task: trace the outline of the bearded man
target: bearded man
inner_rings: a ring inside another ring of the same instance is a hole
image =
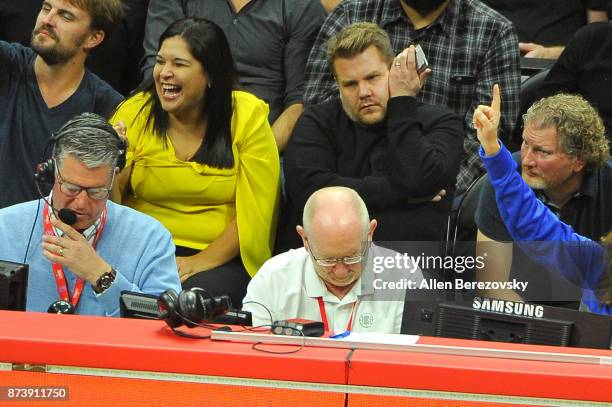
[[[30,41],[32,48],[23,47],[19,44],[0,41],[0,154],[0,208],[31,200],[38,195],[33,176],[36,164],[49,157],[42,157],[51,134],[57,131],[66,121],[80,113],[91,112],[107,118],[118,103],[122,100],[122,96],[106,83],[86,70],[84,65],[89,52],[104,40],[106,33],[110,32],[122,14],[121,0],[43,0]]]
[[[522,178],[540,200],[565,223],[572,226],[575,232],[594,240],[600,240],[612,227],[612,161],[609,156],[608,142],[602,120],[597,110],[579,95],[559,94],[540,100],[531,106],[523,117],[524,127],[521,152],[514,155]],[[529,301],[549,305],[575,308],[579,306],[583,287],[558,276],[558,270],[549,270],[529,258],[518,244],[513,245],[511,236],[503,221],[503,215],[498,208],[494,189],[490,182],[486,182],[481,193],[475,219],[478,228],[477,251],[489,259],[475,277],[480,281],[505,281],[512,279],[529,283],[526,290],[520,293],[510,290],[495,289],[482,291],[480,295],[517,301]]]

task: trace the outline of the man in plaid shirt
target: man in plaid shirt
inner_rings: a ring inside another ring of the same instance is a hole
[[[472,120],[474,109],[481,104],[490,105],[490,89],[497,82],[503,90],[501,136],[510,136],[519,112],[520,68],[520,57],[517,45],[518,40],[509,21],[477,0],[343,0],[326,19],[311,51],[306,69],[305,104],[317,104],[338,95],[338,90],[325,56],[325,45],[328,39],[345,27],[357,22],[375,22],[389,34],[394,52],[399,53],[411,44],[420,44],[427,58],[432,73],[417,97],[420,101],[449,107],[463,118],[465,131],[464,154],[457,180],[456,194],[461,194],[484,171],[477,152],[479,146]]]

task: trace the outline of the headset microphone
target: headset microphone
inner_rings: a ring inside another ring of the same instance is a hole
[[[67,208],[63,208],[57,212],[58,218],[64,223],[71,226],[71,225],[75,224],[77,220],[77,216],[75,212],[70,209]]]
[[[51,171],[53,171],[53,160],[49,160],[46,162],[42,163],[37,166],[37,170],[34,176],[36,188],[40,196],[62,222],[70,226],[76,223],[77,217],[75,212],[68,208],[64,208],[57,210],[46,198],[41,189],[40,184],[43,183],[49,183],[50,180],[48,174]],[[50,166],[50,169],[46,168]]]

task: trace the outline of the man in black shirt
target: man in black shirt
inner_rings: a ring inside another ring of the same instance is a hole
[[[609,77],[612,70],[612,22],[608,21],[588,25],[579,30],[569,42],[557,61],[550,70],[541,87],[535,94],[535,100],[561,92],[581,95],[595,107],[603,119],[607,132],[608,140],[612,141],[612,82]]]
[[[85,0],[77,3],[67,0],[43,0],[31,38],[32,48],[27,48],[15,43],[0,42],[0,192],[0,208],[33,199],[38,196],[33,177],[37,163],[40,162],[51,134],[56,131],[69,119],[80,113],[91,112],[107,117],[122,99],[121,95],[99,78],[85,69],[85,61],[90,51],[103,41],[107,32],[111,30],[121,15],[121,0]]]
[[[482,0],[485,4],[502,14],[512,22],[519,40],[519,47],[526,58],[534,58],[557,59],[574,33],[586,24],[598,21],[605,21],[609,18],[606,9],[606,0],[574,0],[570,1],[548,0]]]
[[[86,68],[105,81],[121,94],[127,96],[142,81],[139,65],[140,60],[143,55],[143,42],[146,16],[149,0],[120,0],[123,11],[123,16],[110,33],[105,31],[105,38],[103,43],[93,49],[86,61]],[[25,46],[29,46],[36,18],[42,8],[41,0],[0,0],[0,40],[8,42],[17,42]]]
[[[463,131],[461,119],[446,108],[418,102],[415,98],[429,73],[428,69],[417,73],[415,50],[413,45],[394,58],[388,35],[373,23],[359,23],[345,28],[328,42],[328,59],[339,87],[340,101],[335,100],[308,107],[296,125],[285,155],[289,220],[285,235],[287,247],[300,247],[292,227],[301,222],[302,211],[307,198],[315,191],[326,186],[344,186],[356,190],[365,202],[372,216],[379,221],[378,241],[436,241],[442,239],[454,191],[454,185],[462,153]],[[433,202],[431,198],[444,188],[447,192],[440,202]]]

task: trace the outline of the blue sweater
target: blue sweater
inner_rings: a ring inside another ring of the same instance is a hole
[[[179,291],[180,285],[174,253],[175,249],[170,233],[158,222],[152,218],[135,210],[107,201],[107,219],[104,229],[98,242],[96,252],[117,271],[117,275],[111,287],[99,295],[95,294],[90,284],[86,283],[76,309],[77,314],[109,316],[119,316],[119,298],[122,290],[126,290],[154,294],[158,294],[169,288]],[[50,304],[59,299],[56,282],[52,272],[51,264],[42,254],[41,246],[43,231],[42,213],[45,202],[41,200],[14,205],[0,210],[0,259],[19,263],[23,262],[31,230],[34,225],[27,257],[25,263],[29,264],[29,272],[27,296],[27,311],[46,312]],[[76,277],[68,268],[64,267],[68,287],[71,296],[75,285]]]
[[[495,156],[486,156],[481,146],[479,154],[484,163],[495,191],[499,212],[513,240],[519,243],[522,250],[539,263],[562,274],[566,278],[581,285],[583,289],[583,301],[593,313],[612,315],[612,306],[600,303],[594,293],[605,269],[605,250],[601,245],[577,233],[568,225],[562,222],[537,198],[532,190],[525,184],[517,170],[517,166],[510,153],[502,143],[500,151]]]

